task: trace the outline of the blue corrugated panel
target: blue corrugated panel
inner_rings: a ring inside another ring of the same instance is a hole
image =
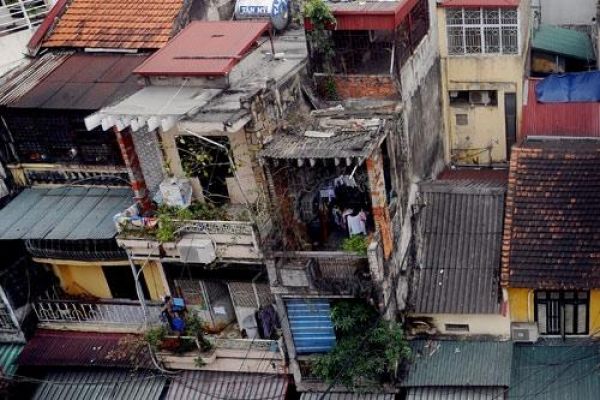
[[[331,312],[329,301],[325,299],[294,299],[286,301],[287,311],[295,347],[298,354],[325,352],[329,351],[335,344],[336,340],[333,325],[331,319]]]

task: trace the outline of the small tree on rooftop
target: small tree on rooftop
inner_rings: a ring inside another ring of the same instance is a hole
[[[393,380],[397,365],[410,357],[410,349],[405,338],[402,326],[396,322],[383,320],[375,310],[364,302],[342,301],[332,307],[332,321],[336,330],[337,343],[330,353],[317,357],[313,365],[313,373],[328,383],[342,384],[349,389],[356,390],[377,386]]]
[[[307,37],[311,46],[311,52],[315,55],[322,57],[325,72],[332,73],[331,61],[334,55],[331,33],[329,29],[336,24],[336,20],[328,6],[321,0],[309,0],[305,3],[304,10],[304,17],[309,20],[312,26],[311,30],[307,32]]]

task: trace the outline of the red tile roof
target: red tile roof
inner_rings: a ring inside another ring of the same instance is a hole
[[[545,289],[584,289],[600,287],[600,200],[600,139],[574,139],[563,139],[527,140],[523,145],[514,147],[512,153],[506,202],[502,258],[502,282],[503,286]]]
[[[72,0],[46,39],[42,42],[42,47],[110,48],[131,49],[156,49],[161,47],[170,39],[174,32],[174,23],[184,4],[184,0],[138,0],[132,1],[110,0]]]
[[[163,48],[154,54],[133,72],[145,75],[205,76],[224,75],[230,72],[233,67],[250,49],[264,32],[269,30],[269,22],[257,22],[221,21],[214,22],[196,21],[191,23],[175,37]]]
[[[536,84],[541,81],[536,79],[530,79],[528,85],[528,95],[527,104],[523,106],[523,111],[521,137],[532,136],[561,136],[584,137],[600,137],[600,102],[579,103],[541,103],[537,101],[535,90]]]
[[[520,3],[520,0],[444,0],[441,4],[442,7],[505,7],[518,7]]]
[[[137,365],[142,368],[152,368],[153,366],[146,346],[138,346],[142,339],[139,335],[111,333],[82,332],[49,330],[39,329],[23,349],[17,361],[20,366],[60,366],[65,367],[69,366],[124,367],[130,368]]]

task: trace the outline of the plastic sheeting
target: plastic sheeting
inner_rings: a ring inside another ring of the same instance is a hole
[[[600,71],[592,71],[594,72],[572,73],[557,75],[551,75],[537,84],[536,89],[536,95],[539,102],[546,103],[586,102],[600,102]]]

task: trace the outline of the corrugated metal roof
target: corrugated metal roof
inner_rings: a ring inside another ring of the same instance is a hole
[[[295,349],[298,354],[317,353],[321,353],[329,351],[336,344],[336,339],[333,324],[331,318],[331,311],[328,299],[287,299],[286,304],[290,328],[293,338]]]
[[[460,180],[481,181],[483,182],[490,181],[507,184],[508,178],[508,168],[501,169],[483,168],[451,168],[447,167],[438,175],[437,180]]]
[[[463,387],[498,386],[509,387],[510,381],[513,346],[512,342],[484,341],[436,341],[416,340],[410,342],[412,353],[412,359],[407,377],[401,384],[404,387],[445,386]]]
[[[45,382],[38,386],[33,396],[33,400],[155,400],[159,400],[166,383],[166,378],[146,371],[142,372],[117,369],[94,369],[92,370],[66,370],[49,372],[44,378]]]
[[[520,138],[524,138],[528,136],[561,136],[584,137],[600,137],[600,102],[556,103],[541,103],[537,101],[535,87],[540,80],[530,79],[528,83],[528,92],[527,103],[523,107],[522,127],[521,128]]]
[[[600,343],[585,340],[577,340],[557,341],[552,343],[542,342],[534,345],[526,344],[515,344],[512,380],[507,399],[512,400],[577,400],[598,399],[600,391]]]
[[[72,0],[66,9],[43,42],[42,47],[114,48],[123,49],[154,49],[162,47],[169,39],[175,30],[176,20],[182,9],[188,10],[183,0],[138,0],[125,3],[121,0],[104,0],[100,1],[80,0]],[[56,15],[49,14],[48,18],[56,18]]]
[[[269,21],[194,21],[185,28],[166,45],[135,70],[135,72],[144,75],[206,76],[215,75],[227,75],[233,67],[256,42],[262,34],[269,30]],[[202,46],[197,45],[202,42]]]
[[[419,1],[420,0],[398,0],[396,1],[357,1],[337,2],[329,1],[327,4],[336,19],[335,30],[393,30],[404,20]],[[309,19],[305,19],[305,26],[308,30],[313,29]]]
[[[532,45],[532,49],[588,61],[595,60],[594,49],[590,38],[586,33],[579,31],[545,24],[540,26],[534,31]]]
[[[503,400],[506,389],[501,387],[479,387],[475,388],[449,387],[436,388],[429,387],[425,388],[412,388],[408,390],[406,400]]]
[[[76,366],[87,367],[91,366],[114,367],[125,367],[130,368],[134,364],[141,368],[154,368],[146,347],[131,346],[131,341],[140,340],[139,336],[129,334],[111,333],[80,332],[39,329],[26,345],[18,358],[18,364],[24,366]]]
[[[323,397],[324,392],[305,392],[301,394],[300,400],[394,400],[395,396],[394,394],[384,393],[369,393],[333,392],[328,393]]]
[[[364,158],[369,156],[381,143],[385,135],[382,128],[384,120],[376,119],[347,119],[347,126],[321,127],[320,131],[334,134],[330,137],[315,137],[296,134],[285,133],[274,135],[271,141],[265,145],[260,153],[260,157],[284,159],[300,159],[307,158],[318,159],[345,158]],[[310,129],[305,126],[303,131]]]
[[[8,376],[12,376],[15,372],[18,366],[16,361],[24,347],[24,344],[10,343],[2,343],[0,346],[0,365],[2,369],[2,373]]]
[[[212,400],[216,399],[239,400],[270,400],[285,399],[288,385],[288,378],[284,375],[269,374],[224,372],[210,371],[183,371],[182,373],[173,377],[168,390],[165,400]]]
[[[45,55],[14,75],[13,82],[3,86],[0,95],[0,103],[9,107],[26,108],[89,110],[96,110],[136,91],[141,87],[132,73],[133,69],[145,60],[146,56],[142,55],[86,54],[77,53],[57,56]]]
[[[33,60],[28,64],[23,67],[18,69],[11,73],[7,74],[1,83],[0,92],[0,105],[8,105],[17,101],[31,90],[43,80],[47,76],[66,60],[70,57],[71,53],[47,53]]]
[[[457,313],[472,314],[499,313],[499,275],[503,228],[504,195],[506,188],[504,184],[492,182],[464,181],[434,181],[419,185],[423,206],[418,216],[418,227],[420,244],[417,256],[417,262],[412,271],[413,283],[411,289],[410,302],[416,313]]]
[[[0,240],[27,239],[46,239],[69,240],[98,239],[109,239],[117,235],[113,217],[131,205],[133,201],[133,194],[130,189],[115,189],[84,187],[62,187],[58,188],[27,188],[0,211]]]

